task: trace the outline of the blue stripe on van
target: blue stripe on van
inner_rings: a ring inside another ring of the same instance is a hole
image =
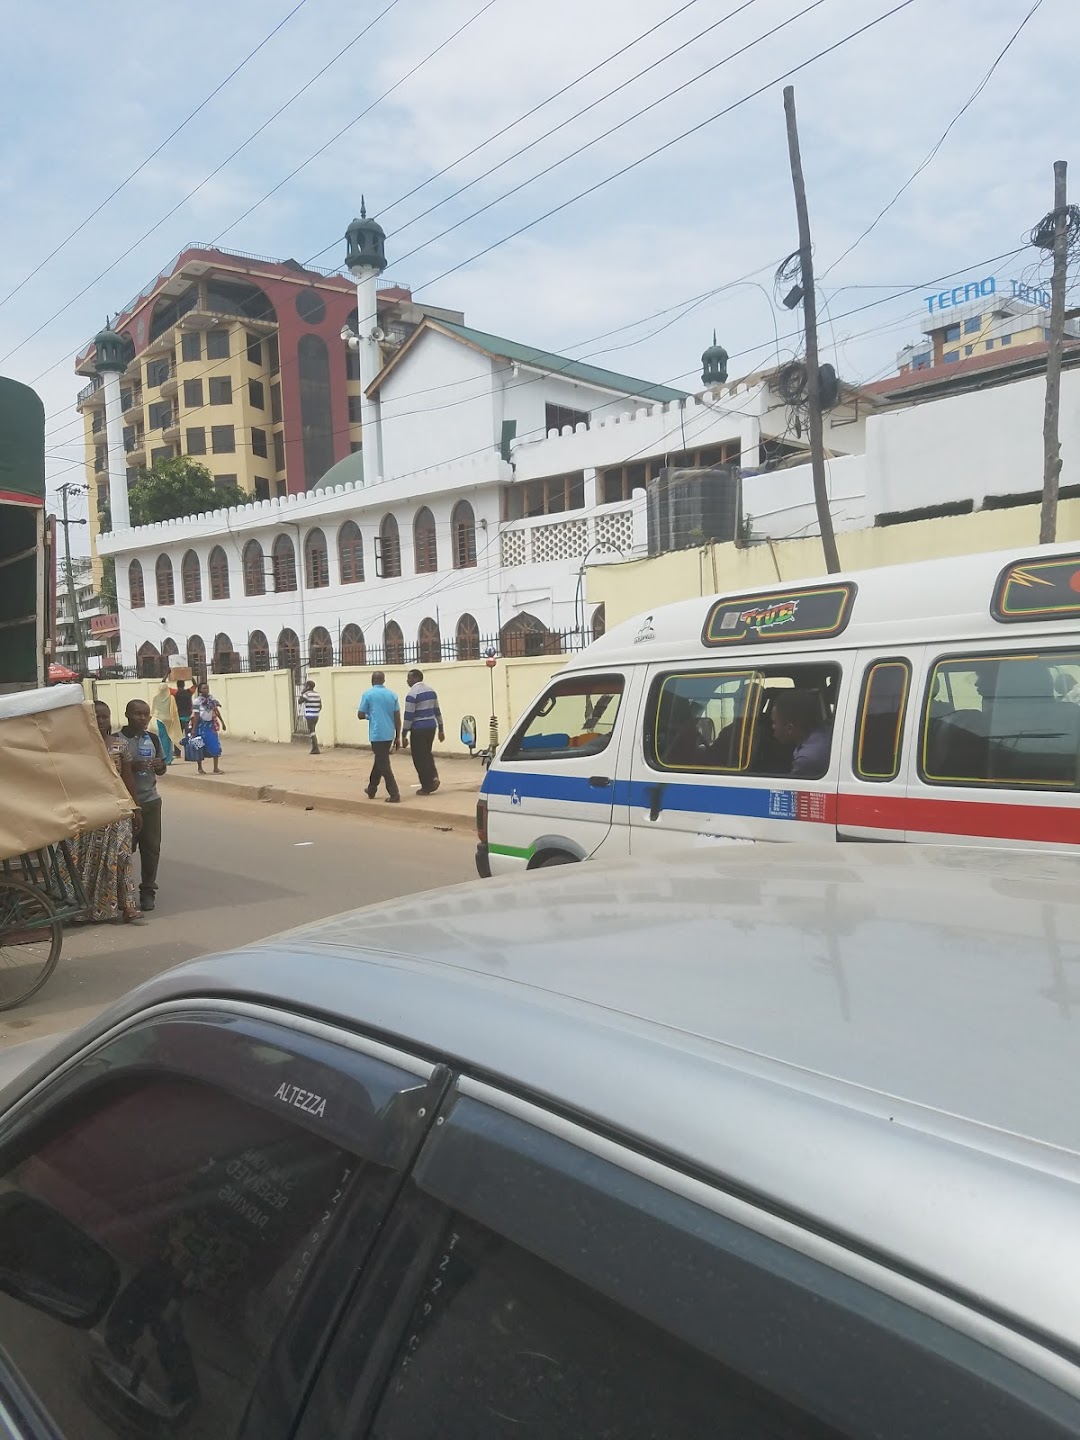
[[[610,799],[614,805],[649,810],[657,786],[662,787],[661,806],[663,810],[711,815],[730,815],[766,819],[796,819],[796,791],[784,788],[737,786],[717,783],[701,784],[655,780],[616,780],[613,791],[591,786],[587,777],[512,770],[508,768],[487,771],[481,790],[485,794],[576,803],[601,804]]]

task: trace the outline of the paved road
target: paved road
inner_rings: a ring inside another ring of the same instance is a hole
[[[26,1005],[0,1014],[0,1046],[79,1025],[141,980],[194,956],[246,943],[287,928],[374,901],[476,878],[473,860],[475,842],[466,829],[445,834],[419,827],[360,821],[356,817],[298,810],[259,802],[181,792],[167,796],[157,909],[147,919],[131,925],[106,925],[68,929],[58,967],[44,989]]]

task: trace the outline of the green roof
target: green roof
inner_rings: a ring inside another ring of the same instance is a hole
[[[440,328],[491,354],[582,382],[654,402],[680,401],[688,397],[684,391],[646,381],[569,358],[462,325],[438,319]]]

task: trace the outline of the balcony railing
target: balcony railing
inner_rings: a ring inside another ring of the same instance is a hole
[[[80,406],[89,400],[95,393],[103,388],[103,378],[100,376],[96,376],[89,385],[83,388],[79,393],[77,397],[77,406]]]

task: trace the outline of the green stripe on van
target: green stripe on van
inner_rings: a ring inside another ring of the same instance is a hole
[[[524,848],[488,843],[488,850],[489,854],[504,856],[529,861],[535,853],[535,846]]]

